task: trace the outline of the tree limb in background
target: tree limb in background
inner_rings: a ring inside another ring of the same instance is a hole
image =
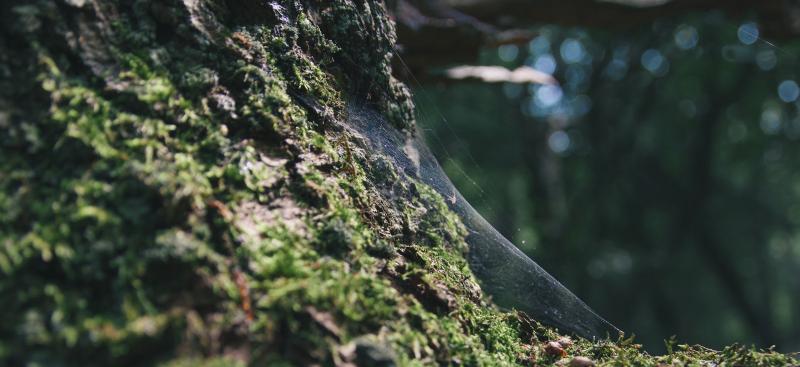
[[[514,83],[528,83],[552,85],[558,84],[557,80],[552,76],[527,66],[522,66],[512,70],[499,66],[468,66],[464,65],[451,68],[446,70],[445,74],[448,78],[460,80],[467,80],[471,79],[478,80],[489,83],[507,82]]]
[[[431,67],[456,64],[466,64],[473,63],[483,47],[527,42],[536,35],[532,31],[510,28],[502,29],[453,8],[442,2],[425,0],[397,0],[393,7],[393,12],[397,25],[400,52],[411,73],[424,77],[424,71]]]
[[[798,6],[779,0],[748,1],[744,0],[618,0],[611,1],[563,0],[424,0],[428,1],[441,1],[443,5],[491,24],[508,27],[513,26],[525,26],[537,23],[542,23],[617,29],[623,29],[649,23],[658,19],[699,11],[721,10],[735,17],[754,12],[767,29],[770,37],[786,37],[800,33],[800,27],[797,23],[798,17]]]
[[[425,76],[420,72],[432,67],[456,64],[470,64],[476,60],[481,48],[504,44],[525,43],[536,34],[525,29],[537,24],[554,24],[623,30],[647,24],[660,19],[698,11],[720,10],[730,15],[739,17],[748,14],[755,14],[764,28],[764,34],[771,38],[785,38],[800,34],[800,6],[780,0],[749,1],[738,0],[538,0],[398,0],[393,5],[393,11],[398,27],[400,53],[413,73]]]

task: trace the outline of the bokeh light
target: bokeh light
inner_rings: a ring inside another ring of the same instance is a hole
[[[800,88],[797,83],[793,80],[784,80],[779,84],[778,88],[778,92],[779,98],[783,101],[788,103],[796,101],[800,95]]]
[[[748,22],[739,26],[737,33],[738,38],[741,43],[747,45],[751,45],[755,43],[759,38],[759,32],[758,28],[756,24],[752,22]]]
[[[560,53],[562,58],[565,62],[569,64],[581,62],[584,59],[585,53],[584,47],[580,41],[575,39],[566,39],[562,44],[560,49]]]
[[[565,153],[569,149],[571,141],[569,135],[565,132],[560,130],[554,132],[549,136],[548,141],[548,145],[551,150],[555,153],[560,154]]]
[[[656,49],[648,49],[642,54],[641,59],[641,63],[644,68],[654,75],[659,76],[663,76],[668,72],[669,68],[669,63],[660,51]]]
[[[688,50],[693,48],[697,45],[699,40],[699,36],[697,31],[694,27],[687,25],[681,25],[676,31],[674,36],[674,40],[677,47],[683,50]]]

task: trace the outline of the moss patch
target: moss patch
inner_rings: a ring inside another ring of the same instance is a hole
[[[213,366],[321,364],[326,365],[518,365],[563,363],[578,354],[608,365],[706,364],[781,365],[793,363],[787,356],[733,346],[720,352],[677,345],[669,355],[653,358],[626,341],[592,343],[581,339],[557,357],[545,351],[544,343],[562,337],[515,312],[501,312],[484,298],[465,261],[464,228],[439,195],[422,183],[400,179],[388,159],[367,152],[360,140],[343,129],[345,96],[372,101],[399,129],[413,128],[413,109],[406,88],[391,77],[389,65],[394,39],[393,27],[381,1],[184,1],[88,2],[13,1],[3,10],[0,46],[0,268],[0,293],[6,317],[0,328],[0,365],[198,365]]]

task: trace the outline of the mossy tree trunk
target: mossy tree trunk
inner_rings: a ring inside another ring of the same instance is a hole
[[[520,315],[497,310],[482,295],[465,262],[464,230],[437,193],[421,183],[397,180],[396,168],[386,159],[366,149],[363,140],[346,128],[348,102],[368,104],[403,131],[413,131],[413,106],[406,88],[390,75],[395,33],[384,3],[374,0],[296,1],[204,0],[6,0],[0,10],[0,297],[4,316],[0,326],[0,365],[169,365],[310,364],[338,365],[449,364],[520,364],[555,362],[561,357],[548,354],[540,343],[559,336]],[[653,364],[659,360],[615,343],[579,341],[570,352],[601,360],[621,360]],[[778,363],[784,359],[733,348],[732,356]],[[679,358],[724,358],[708,350],[691,349]]]
[[[0,124],[2,128],[0,286],[5,316],[0,328],[0,360],[12,364],[149,364],[189,358],[249,362],[350,363],[365,359],[386,362],[496,359],[512,362],[522,355],[514,318],[484,304],[461,255],[464,239],[456,220],[431,190],[417,183],[399,183],[389,161],[364,150],[364,144],[343,128],[348,100],[366,101],[401,129],[412,129],[412,107],[407,89],[391,77],[389,64],[394,44],[394,27],[380,1],[183,1],[46,0],[9,2],[2,6]]]

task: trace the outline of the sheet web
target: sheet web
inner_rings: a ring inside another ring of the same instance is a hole
[[[468,256],[469,266],[479,281],[483,290],[501,307],[517,309],[530,315],[539,321],[577,335],[591,339],[617,337],[621,331],[592,311],[589,307],[501,234],[472,207],[451,182],[427,146],[421,133],[417,131],[410,134],[399,131],[369,104],[363,101],[353,100],[348,103],[348,127],[363,138],[370,148],[385,155],[398,167],[401,174],[425,183],[441,194],[449,206],[461,219],[468,231],[467,242],[469,247]],[[484,190],[456,165],[472,185],[476,185],[485,201]]]
[[[479,280],[483,289],[499,306],[523,311],[544,323],[587,338],[616,337],[621,331],[592,311],[589,307],[495,229],[459,192],[430,151],[423,135],[427,136],[430,142],[438,145],[452,170],[478,193],[478,199],[490,216],[495,216],[495,211],[483,187],[471,177],[458,161],[454,159],[443,139],[433,130],[417,131],[409,135],[397,130],[374,108],[362,101],[351,101],[348,106],[350,127],[364,137],[370,148],[385,154],[407,176],[428,184],[444,197],[452,210],[459,215],[469,232],[467,240],[469,247],[468,259],[471,270]],[[413,84],[429,107],[418,110],[427,120],[440,122],[448,134],[447,139],[459,139],[454,129],[432,101],[425,96],[425,90],[399,56],[400,65],[410,77]],[[796,57],[756,33],[750,36],[776,50],[796,65]],[[467,151],[458,151],[459,155],[467,158],[467,163],[480,170],[477,160]]]

